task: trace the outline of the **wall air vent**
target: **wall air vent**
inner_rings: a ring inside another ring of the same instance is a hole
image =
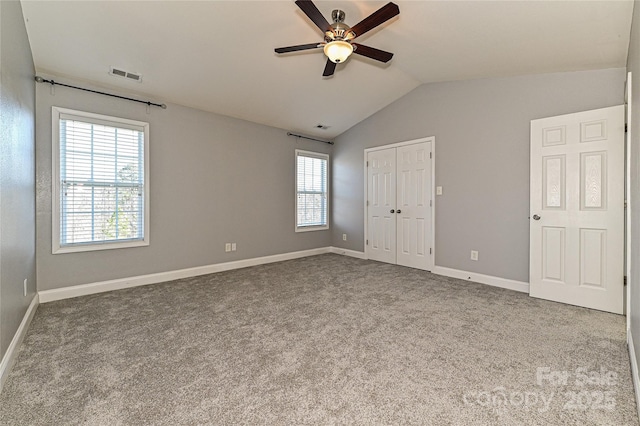
[[[116,76],[123,77],[137,82],[141,82],[143,77],[139,74],[134,73],[123,70],[115,67],[111,67],[109,74]]]

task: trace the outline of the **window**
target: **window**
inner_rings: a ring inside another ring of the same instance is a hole
[[[328,229],[328,164],[329,156],[325,154],[296,150],[296,232]]]
[[[148,149],[149,127],[148,123],[53,107],[52,112],[53,144],[53,253],[59,253],[141,246],[149,245]]]

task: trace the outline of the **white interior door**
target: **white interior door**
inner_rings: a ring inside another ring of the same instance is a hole
[[[367,196],[368,203],[367,210],[368,229],[367,254],[369,259],[390,263],[396,263],[396,215],[395,211],[396,197],[396,155],[395,148],[369,152],[367,156],[368,165],[367,170],[368,175]]]
[[[431,145],[428,141],[418,144],[398,147],[396,152],[397,162],[397,202],[396,206],[397,224],[397,264],[404,266],[430,270],[431,266],[430,246],[429,242],[431,218],[431,178],[431,164],[430,157]]]
[[[433,265],[431,247],[432,224],[431,187],[432,166],[431,159],[431,141],[373,150],[367,153],[367,233],[366,252],[369,259],[427,270],[431,269]]]
[[[624,202],[624,105],[531,121],[531,151],[530,292],[530,296],[621,314],[623,310]]]

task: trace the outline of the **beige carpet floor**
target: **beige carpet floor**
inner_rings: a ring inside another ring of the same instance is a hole
[[[0,423],[4,425],[86,425],[389,424],[468,425],[638,425],[626,345],[624,317],[536,299],[528,295],[396,266],[334,255],[324,255],[50,303],[39,306],[12,371],[0,396]]]

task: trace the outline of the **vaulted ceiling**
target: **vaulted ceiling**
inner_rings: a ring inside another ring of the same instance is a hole
[[[332,138],[424,83],[454,80],[619,67],[626,65],[633,1],[397,1],[401,14],[357,40],[363,44],[396,53],[387,65],[356,55],[338,65],[334,77],[321,77],[326,60],[321,49],[284,55],[276,55],[273,48],[322,41],[322,33],[292,1],[35,1],[23,0],[22,5],[37,72],[70,77],[127,93],[143,95],[160,102],[171,102],[328,139]],[[330,22],[333,8],[346,12],[346,24],[353,25],[383,6],[385,1],[315,1],[318,8]],[[110,66],[142,74],[141,83],[109,75]],[[318,123],[330,127],[326,130],[316,129]]]

